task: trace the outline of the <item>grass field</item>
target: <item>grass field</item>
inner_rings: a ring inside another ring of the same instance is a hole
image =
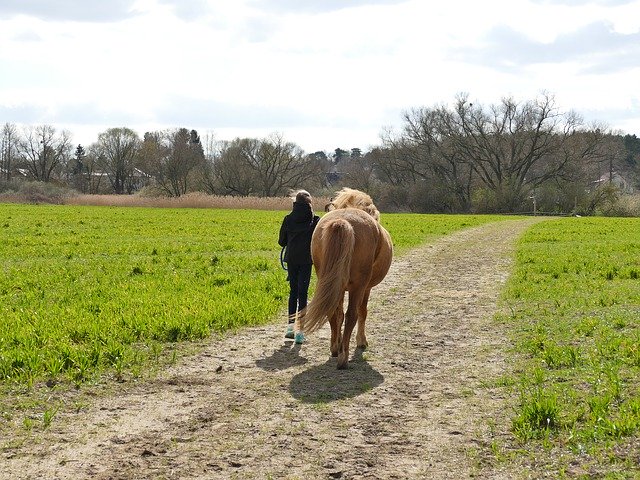
[[[43,206],[0,204],[0,352],[0,377],[5,384],[31,385],[38,381],[67,378],[79,385],[104,371],[112,372],[119,378],[126,373],[136,375],[171,343],[204,338],[213,333],[269,321],[284,310],[289,289],[279,262],[278,230],[285,212],[260,210],[123,208],[78,206]],[[389,214],[382,219],[392,233],[397,253],[454,230],[498,219],[490,216],[446,216]]]
[[[549,465],[559,475],[609,476],[613,478],[637,478],[640,473],[639,453],[640,415],[640,219],[568,218],[544,222],[531,228],[519,242],[515,270],[503,295],[505,313],[499,317],[512,331],[518,359],[513,373],[503,379],[520,399],[513,420],[513,433],[525,445],[532,462]],[[580,471],[571,471],[572,462],[579,458]]]
[[[11,416],[10,409],[34,410],[26,393],[31,386],[44,382],[82,384],[98,379],[134,377],[155,366],[175,346],[227,330],[274,321],[284,313],[288,288],[279,260],[278,230],[285,211],[229,209],[0,205],[0,387],[0,416]],[[513,368],[496,382],[508,398],[517,398],[515,411],[510,412],[513,443],[492,445],[499,461],[529,464],[534,477],[542,472],[552,477],[638,478],[640,471],[640,219],[566,218],[545,221],[532,227],[518,243],[514,271],[502,294],[501,313],[496,317],[510,333],[514,348],[509,354]],[[414,246],[464,228],[509,217],[396,214],[382,214],[382,222],[393,236],[396,255],[406,254]],[[44,397],[40,399],[44,426],[56,413]],[[20,407],[6,393],[20,388]],[[25,414],[25,427],[29,428],[31,417]]]

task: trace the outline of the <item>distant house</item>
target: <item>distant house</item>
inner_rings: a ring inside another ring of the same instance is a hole
[[[339,182],[342,177],[342,173],[337,171],[331,171],[325,173],[325,179],[327,184],[331,186]]]
[[[150,184],[153,178],[150,174],[148,174],[137,168],[134,168],[132,173],[130,177],[130,183],[128,189],[131,191],[127,193],[129,193],[137,191],[146,186]],[[102,179],[108,179],[108,174],[103,171],[95,171],[90,174],[92,182],[96,182],[100,183]]]
[[[596,189],[597,187],[611,183],[623,193],[628,194],[633,193],[633,188],[630,182],[625,179],[622,175],[615,171],[613,172],[604,174],[597,180],[591,183]]]
[[[133,177],[134,183],[133,181],[134,190],[136,191],[150,184],[153,177],[145,172],[135,167],[133,173]]]

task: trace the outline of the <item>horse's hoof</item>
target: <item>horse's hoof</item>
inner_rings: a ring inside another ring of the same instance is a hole
[[[337,365],[337,369],[346,369],[348,365],[348,356],[346,355],[339,355],[338,358]]]
[[[357,348],[363,350],[367,350],[368,346],[368,344],[363,344],[365,345],[357,345]]]

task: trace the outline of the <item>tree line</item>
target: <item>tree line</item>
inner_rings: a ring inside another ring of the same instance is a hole
[[[534,99],[522,102],[507,97],[492,105],[473,104],[467,94],[459,94],[452,104],[410,109],[404,113],[400,130],[384,132],[380,145],[364,153],[359,149],[306,153],[297,145],[276,134],[263,138],[238,138],[228,141],[217,141],[209,135],[203,140],[196,130],[183,128],[146,132],[142,138],[130,128],[111,128],[99,134],[96,142],[86,147],[72,144],[70,132],[57,130],[49,125],[18,127],[5,122],[0,137],[0,173],[5,181],[24,179],[63,184],[84,193],[131,194],[143,188],[158,195],[177,196],[196,191],[219,195],[262,196],[284,196],[291,189],[303,187],[317,194],[325,194],[344,185],[370,192],[383,208],[424,212],[516,212],[537,209],[541,211],[594,213],[600,203],[611,197],[640,187],[640,138],[613,132],[598,124],[586,125],[578,113],[560,111],[552,95],[542,94]]]

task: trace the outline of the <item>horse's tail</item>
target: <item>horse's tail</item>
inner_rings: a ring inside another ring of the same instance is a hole
[[[332,221],[322,233],[321,243],[322,265],[322,270],[318,272],[317,284],[314,295],[308,306],[300,313],[301,325],[304,332],[311,333],[323,326],[338,307],[342,307],[343,294],[349,279],[350,268],[355,244],[355,234],[353,228],[348,221],[339,218]]]

